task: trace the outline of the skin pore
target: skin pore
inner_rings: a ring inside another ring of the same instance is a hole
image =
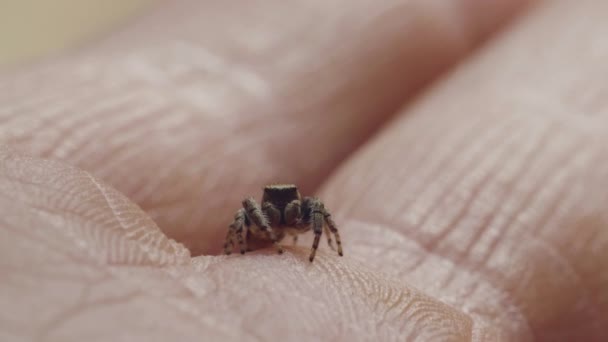
[[[288,340],[602,341],[608,339],[608,279],[605,272],[608,256],[607,135],[608,107],[605,82],[608,50],[604,3],[597,1],[550,1],[531,4],[524,1],[377,1],[253,1],[239,7],[218,1],[183,0],[159,3],[157,8],[110,37],[60,57],[5,72],[0,78],[0,282],[0,340],[22,341],[139,340]],[[279,255],[271,248],[229,256],[220,255],[226,230],[243,197],[258,196],[263,185],[278,182],[297,184],[302,193],[318,195],[328,205],[340,230],[344,252],[342,259],[322,243],[312,264],[308,260],[310,243],[302,241]]]

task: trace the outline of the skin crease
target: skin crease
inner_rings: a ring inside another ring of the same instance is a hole
[[[219,2],[182,2],[165,4],[112,38],[57,60],[11,72],[0,79],[0,140],[0,181],[0,340],[20,341],[125,340],[280,340],[561,341],[603,341],[608,339],[608,251],[606,179],[608,175],[605,127],[608,116],[605,61],[608,57],[606,5],[599,1],[551,1],[534,6],[470,57],[463,56],[524,4],[511,1],[494,1],[488,16],[469,15],[488,8],[487,2],[467,1],[382,1],[370,9],[365,1],[349,2],[344,8],[324,2],[264,2],[240,11]],[[298,183],[304,195],[315,191],[333,213],[343,238],[345,257],[339,258],[323,243],[312,266],[307,260],[308,240],[278,256],[270,248],[241,256],[217,256],[227,224],[244,196],[261,194],[260,186],[273,180]],[[411,100],[416,90],[460,59],[461,63],[405,109],[396,109]],[[304,19],[284,20],[295,7]]]

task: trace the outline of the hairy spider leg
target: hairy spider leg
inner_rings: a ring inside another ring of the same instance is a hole
[[[301,220],[302,216],[301,209],[301,200],[293,200],[285,206],[284,215],[284,223],[288,226],[296,226]]]
[[[293,200],[286,205],[284,212],[284,220],[286,225],[289,226],[296,227],[301,224],[302,219],[301,204],[301,200]],[[293,246],[296,246],[298,241],[298,234],[292,235],[293,242]]]
[[[247,219],[254,224],[263,231],[268,232],[271,240],[280,255],[284,252],[278,241],[275,231],[271,227],[264,213],[258,203],[252,198],[246,198],[242,203],[243,207],[245,210]]]
[[[234,243],[233,239],[234,231],[232,227],[232,225],[230,225],[225,240],[224,247],[223,245],[224,250],[224,254],[229,255],[231,254],[232,250],[234,247]]]
[[[234,246],[234,238],[236,237],[240,249],[240,253],[243,254],[246,252],[247,248],[246,240],[242,236],[247,233],[248,227],[249,225],[247,221],[246,212],[244,209],[239,209],[235,215],[233,222],[229,227],[230,228],[226,238],[226,241],[224,245],[224,250],[225,254],[230,255]]]
[[[331,217],[331,215],[328,210],[324,207],[324,218],[330,231],[334,234],[338,250],[338,254],[343,257],[343,254],[340,236],[336,224]],[[334,249],[332,244],[331,241],[330,235],[328,233],[328,244],[329,242],[331,248]]]
[[[309,221],[303,223],[312,228],[313,232],[315,236],[309,260],[313,262],[323,230],[327,236],[328,243],[333,250],[335,250],[331,240],[331,232],[335,237],[337,247],[337,251],[340,256],[343,256],[341,241],[337,226],[331,217],[331,215],[322,202],[318,198],[310,197],[305,197],[303,200],[303,206],[305,209],[304,219]]]
[[[333,244],[332,238],[331,237],[331,233],[329,228],[328,225],[324,225],[324,233],[326,236],[327,242],[330,248],[334,251],[336,251],[336,249]]]
[[[314,239],[309,259],[310,263],[314,260],[321,236],[323,231],[324,219],[324,212],[323,203],[317,199],[312,198],[309,205],[310,211],[310,224],[312,228],[314,235]]]

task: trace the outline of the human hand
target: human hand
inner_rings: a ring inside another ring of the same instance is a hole
[[[608,255],[606,172],[606,109],[604,65],[608,52],[604,39],[606,28],[601,2],[547,2],[525,13],[506,33],[492,37],[477,55],[461,59],[522,6],[524,1],[393,1],[373,2],[252,2],[238,7],[214,2],[183,1],[161,4],[159,9],[120,34],[68,56],[5,75],[0,81],[0,139],[9,146],[0,152],[0,266],[1,340],[240,340],[517,340],[600,341],[608,339],[608,279],[605,272]],[[259,196],[261,186],[273,181],[297,183],[305,195],[317,192],[334,214],[343,238],[345,257],[339,258],[323,244],[313,264],[309,264],[307,241],[279,256],[271,249],[233,256],[218,256],[228,224],[244,196]],[[404,110],[423,86],[459,61],[462,65]]]

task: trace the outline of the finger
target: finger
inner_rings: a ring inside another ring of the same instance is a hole
[[[345,253],[413,284],[459,308],[501,324],[515,334],[524,334],[520,339],[601,341],[607,339],[608,302],[606,298],[608,283],[604,270],[608,260],[608,209],[607,183],[608,137],[605,133],[608,115],[605,93],[607,46],[603,41],[608,29],[602,14],[606,6],[595,1],[573,2],[562,1],[546,3],[404,114],[330,180],[323,193],[341,223]]]
[[[1,164],[0,169],[0,195],[3,202],[1,220],[8,229],[2,231],[7,236],[25,234],[19,238],[26,238],[52,246],[69,245],[73,247],[73,251],[64,250],[69,255],[83,253],[93,261],[106,264],[152,265],[181,264],[189,261],[189,252],[182,245],[167,238],[144,212],[115,190],[92,177],[89,173],[70,168],[55,162],[33,159],[20,156],[13,151],[2,147],[0,151]],[[31,247],[22,244],[24,251],[31,251]],[[117,247],[109,254],[110,247]],[[8,241],[2,238],[3,243]]]
[[[144,213],[119,193],[83,172],[52,162],[27,158],[2,150],[0,156],[0,270],[3,280],[0,284],[0,335],[9,340],[80,341],[84,335],[88,339],[143,341],[163,341],[177,339],[181,341],[218,340],[226,341],[261,340],[299,340],[305,338],[330,340],[347,337],[349,341],[380,340],[436,340],[465,341],[485,339],[495,341],[500,337],[500,331],[415,290],[352,262],[341,263],[321,252],[313,265],[308,264],[306,250],[295,250],[282,256],[255,253],[246,258],[202,257],[190,259],[185,248],[166,238]]]
[[[29,154],[63,160],[87,170],[122,191],[147,211],[165,232],[188,245],[195,253],[217,251],[228,220],[244,196],[257,195],[260,187],[269,182],[295,182],[308,194],[331,170],[390,116],[415,90],[464,55],[527,1],[504,1],[487,19],[473,14],[486,8],[485,1],[391,1],[373,3],[345,1],[341,4],[322,2],[249,2],[235,7],[221,3],[185,1],[163,5],[153,14],[102,45],[25,72],[7,76],[0,84],[0,101],[5,104],[0,115],[0,139]]]

